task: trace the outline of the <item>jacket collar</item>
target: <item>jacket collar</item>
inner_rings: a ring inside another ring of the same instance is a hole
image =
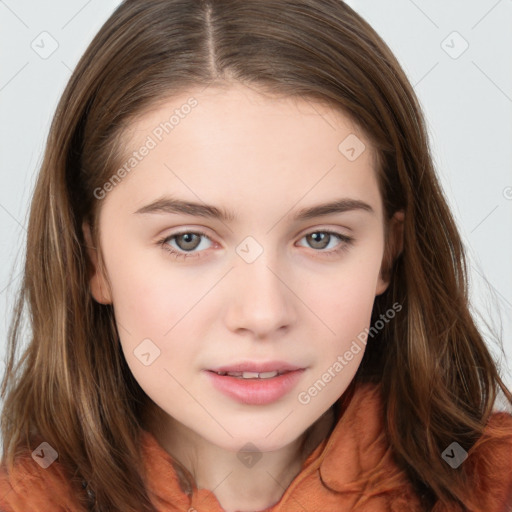
[[[363,492],[367,495],[374,495],[400,487],[409,487],[409,482],[402,470],[397,467],[385,432],[383,402],[379,385],[368,383],[358,383],[354,380],[340,400],[336,424],[330,436],[308,459],[318,458],[320,478],[324,486],[336,492]]]

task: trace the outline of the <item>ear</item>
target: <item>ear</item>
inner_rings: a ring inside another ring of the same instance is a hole
[[[89,280],[90,290],[93,297],[98,303],[104,304],[108,304],[112,303],[110,288],[103,269],[98,257],[98,251],[94,245],[89,223],[84,221],[82,227],[88,255],[92,266],[92,271]]]
[[[391,273],[391,269],[395,259],[399,256],[403,249],[403,234],[404,212],[401,210],[395,213],[389,222],[387,238],[385,242],[385,248],[380,272],[377,284],[375,296],[379,295],[385,292],[389,285],[392,277]]]

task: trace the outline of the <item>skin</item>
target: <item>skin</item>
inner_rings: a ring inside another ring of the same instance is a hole
[[[275,504],[298,473],[306,456],[327,434],[332,425],[331,406],[346,391],[362,360],[363,349],[307,404],[300,403],[297,395],[311,387],[370,323],[373,301],[390,284],[381,275],[385,252],[384,212],[370,143],[342,113],[311,100],[272,97],[245,86],[232,84],[227,88],[198,89],[176,96],[138,118],[125,135],[127,158],[144,143],[149,133],[193,95],[199,103],[102,201],[99,219],[103,272],[87,226],[83,226],[95,270],[90,281],[91,293],[99,303],[113,303],[122,349],[133,375],[155,404],[146,426],[163,448],[191,472],[198,487],[212,490],[225,511],[256,511]],[[264,361],[281,360],[306,368],[294,390],[270,405],[246,405],[233,400],[211,386],[204,369],[244,360]],[[233,211],[237,217],[232,223],[204,217],[168,213],[134,214],[138,209],[167,194],[187,200],[217,205]],[[357,209],[298,222],[291,219],[300,208],[325,203],[342,197],[361,200],[372,206],[373,213]],[[167,241],[173,249],[200,256],[175,260],[157,241],[181,231],[194,232],[202,229],[208,236],[185,240],[181,236]],[[134,355],[134,349],[147,337],[161,350],[159,356],[147,367]],[[349,134],[356,134],[367,148],[352,162],[337,147]],[[249,235],[264,249],[250,265],[236,253],[236,248]],[[236,455],[246,443],[253,443],[264,456],[253,466],[247,468]],[[399,246],[403,216],[398,215],[391,221],[388,243]],[[355,238],[351,246],[334,236],[316,240],[308,235],[327,230]],[[310,434],[307,452],[299,450],[307,429]],[[345,250],[327,257],[326,252],[344,246]]]

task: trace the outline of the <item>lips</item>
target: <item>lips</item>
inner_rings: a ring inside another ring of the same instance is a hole
[[[282,362],[273,362],[264,364],[250,363],[243,363],[221,367],[205,371],[208,380],[214,388],[230,398],[240,403],[248,405],[265,405],[273,403],[286,396],[297,386],[305,369]]]
[[[264,374],[272,372],[276,372],[280,374],[286,373],[304,368],[282,361],[276,361],[262,362],[260,363],[252,361],[247,361],[209,369],[207,370],[219,374],[238,374],[232,376],[243,376],[244,373],[260,374]]]

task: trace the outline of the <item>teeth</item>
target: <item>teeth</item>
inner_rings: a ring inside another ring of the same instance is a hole
[[[277,371],[273,371],[269,372],[260,373],[258,378],[271,378],[277,376],[279,372]],[[245,379],[245,374],[244,377]]]
[[[229,376],[247,379],[254,379],[258,378],[263,379],[272,378],[280,374],[278,371],[272,371],[268,372],[260,372],[262,373],[254,372],[215,372],[218,374],[223,376],[227,375]]]
[[[259,378],[259,373],[257,372],[244,372],[243,371],[242,376],[244,379],[248,379]]]

